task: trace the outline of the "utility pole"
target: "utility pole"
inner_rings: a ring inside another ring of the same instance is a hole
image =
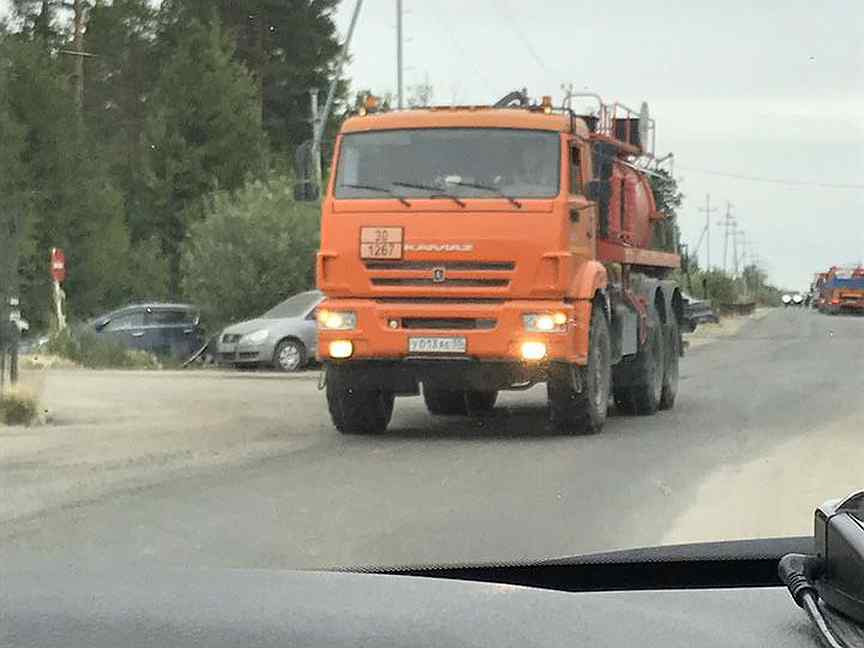
[[[8,365],[9,381],[14,387],[18,378],[18,363],[17,350],[19,331],[17,321],[20,317],[20,304],[18,299],[19,281],[18,269],[20,244],[22,236],[23,216],[20,206],[12,206],[10,211],[5,214],[0,213],[0,282],[0,394],[2,392],[6,378],[8,353]],[[13,324],[12,309],[18,311],[19,316]]]
[[[705,213],[706,221],[705,229],[707,249],[706,256],[706,271],[710,271],[711,267],[710,258],[710,252],[711,248],[710,243],[710,225],[712,212],[713,213],[717,211],[716,207],[711,208],[710,194],[706,194],[706,206],[703,208],[699,208],[700,211]]]
[[[321,165],[321,144],[324,129],[329,118],[335,96],[335,91],[347,57],[350,44],[363,2],[363,0],[357,0],[354,9],[345,42],[343,43],[335,73],[329,87],[327,96],[323,110],[317,115],[318,121],[312,143],[313,162],[316,167],[316,178],[322,178]],[[320,197],[323,193],[323,188],[319,179],[318,189]]]
[[[313,141],[318,130],[319,112],[318,104],[319,88],[310,88],[309,91],[310,94],[311,122],[313,134]],[[319,147],[312,151],[313,157],[313,163],[315,178],[315,186],[319,188],[319,192],[322,185],[322,171],[320,157],[320,152]],[[304,170],[304,175],[309,171]]]
[[[403,85],[403,4],[402,0],[396,0],[396,13],[397,53],[397,105],[400,110],[404,108]]]
[[[72,50],[66,49],[60,50],[61,54],[72,56],[74,61],[73,66],[72,82],[73,98],[79,118],[83,115],[84,87],[84,58],[95,56],[83,50],[83,42],[86,19],[85,12],[85,0],[72,0],[71,4],[64,2],[63,7],[73,10],[73,29]]]
[[[736,225],[734,217],[731,214],[732,204],[727,200],[726,207],[726,213],[722,220],[718,221],[718,225],[724,228],[723,264],[723,271],[725,274],[728,270],[727,260],[728,258],[728,248],[730,235],[730,231],[733,232]]]
[[[740,271],[743,271],[746,266],[745,262],[746,256],[746,232],[742,229],[737,229],[733,235],[733,255],[734,259],[735,275],[739,275],[739,263],[740,265]],[[739,258],[739,244],[740,243],[741,254]]]

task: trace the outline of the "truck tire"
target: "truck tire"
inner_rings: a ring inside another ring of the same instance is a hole
[[[681,342],[678,323],[676,317],[672,315],[666,329],[665,358],[662,391],[659,406],[660,410],[668,410],[673,408],[677,396],[679,377],[679,367]]]
[[[423,395],[428,411],[434,415],[467,415],[466,401],[462,390],[453,390],[430,388],[424,384],[423,389]]]
[[[552,424],[561,431],[573,434],[594,434],[601,430],[606,420],[611,383],[611,367],[610,362],[611,350],[610,337],[607,319],[601,308],[594,306],[589,332],[588,362],[584,372],[585,379],[581,393],[575,393],[572,384],[571,369],[568,365],[551,373],[547,382],[547,393]]]
[[[663,333],[656,309],[652,306],[649,310],[648,319],[648,336],[645,344],[639,352],[632,366],[628,369],[629,375],[626,383],[613,389],[616,406],[625,414],[650,415],[658,412],[662,395],[664,371],[664,340]]]
[[[466,408],[468,415],[475,416],[487,414],[493,410],[498,395],[498,391],[484,391],[468,390],[464,392],[464,397]]]
[[[392,416],[395,398],[392,392],[379,389],[360,389],[346,383],[339,367],[329,366],[326,371],[326,397],[332,421],[337,430],[344,434],[377,434],[385,431]]]

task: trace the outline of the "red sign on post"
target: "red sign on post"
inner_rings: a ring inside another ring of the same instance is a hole
[[[65,256],[63,250],[59,248],[52,248],[51,253],[51,272],[53,279],[59,283],[62,283],[66,277],[66,269]]]

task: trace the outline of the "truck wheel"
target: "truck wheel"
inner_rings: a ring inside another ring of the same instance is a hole
[[[656,413],[659,408],[663,389],[664,367],[664,343],[661,326],[656,311],[653,306],[649,312],[649,324],[648,339],[638,354],[631,371],[629,384],[614,388],[614,396],[616,404],[626,414],[649,415]]]
[[[666,329],[666,342],[665,346],[666,356],[663,376],[663,384],[659,406],[661,410],[673,409],[677,394],[679,377],[680,346],[681,342],[677,320],[673,314]]]
[[[599,432],[606,421],[611,382],[610,343],[608,323],[602,309],[595,307],[592,312],[589,340],[588,362],[584,374],[585,378],[582,393],[577,393],[573,390],[570,367],[566,366],[550,374],[547,384],[547,390],[551,419],[554,426],[560,430],[574,434],[591,434]]]
[[[467,413],[473,416],[487,414],[493,410],[498,395],[498,391],[484,391],[468,390],[464,392],[465,405]]]
[[[326,397],[331,418],[338,431],[344,434],[377,434],[385,431],[391,419],[394,403],[394,393],[379,389],[359,389],[347,383],[338,367],[331,366],[326,369]]]
[[[468,412],[466,404],[465,392],[458,390],[451,390],[431,388],[424,384],[423,389],[423,394],[426,405],[429,412],[434,415],[466,415]]]

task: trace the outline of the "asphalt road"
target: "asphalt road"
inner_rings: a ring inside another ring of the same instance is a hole
[[[380,437],[342,437],[331,428],[324,401],[313,380],[226,380],[215,396],[224,404],[218,419],[237,421],[248,443],[262,443],[256,452],[241,453],[219,463],[190,462],[186,468],[167,472],[153,483],[98,489],[77,503],[60,504],[0,524],[0,565],[58,561],[83,565],[160,561],[195,566],[294,568],[519,560],[695,540],[811,533],[813,506],[864,484],[864,397],[864,318],[827,316],[792,309],[773,311],[760,321],[749,322],[735,335],[695,349],[684,359],[677,408],[650,418],[611,416],[603,433],[586,438],[555,435],[547,427],[543,388],[504,395],[493,417],[477,420],[429,417],[420,398],[398,399],[391,432]],[[152,373],[134,397],[138,407],[158,413],[162,401],[183,402],[183,392]],[[186,434],[206,435],[219,424],[214,415]],[[186,405],[191,419],[208,405],[200,398]]]

